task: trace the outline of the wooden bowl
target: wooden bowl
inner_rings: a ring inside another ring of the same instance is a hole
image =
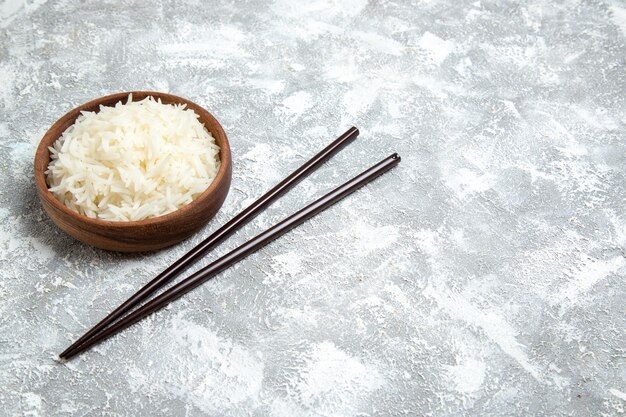
[[[70,111],[53,124],[43,137],[36,152],[34,162],[34,171],[38,194],[44,209],[56,225],[73,237],[89,245],[108,250],[127,252],[136,252],[156,250],[178,243],[197,231],[215,215],[222,205],[229,191],[232,173],[232,166],[230,148],[226,135],[219,123],[207,110],[188,100],[169,94],[146,91],[134,91],[132,100],[140,100],[148,96],[161,99],[163,103],[184,103],[198,115],[200,120],[211,133],[220,149],[220,157],[221,165],[215,178],[208,188],[192,202],[171,213],[158,217],[137,221],[107,221],[86,217],[66,207],[48,190],[45,173],[50,161],[49,147],[57,140],[66,129],[74,123],[81,111],[98,111],[100,105],[112,106],[121,100],[125,102],[130,93],[126,92],[102,97],[84,104]]]

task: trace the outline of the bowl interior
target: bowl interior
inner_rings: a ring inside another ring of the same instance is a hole
[[[200,106],[186,99],[170,94],[148,91],[135,91],[114,94],[96,99],[75,108],[67,113],[52,125],[41,140],[35,155],[35,179],[40,197],[56,209],[77,221],[110,228],[118,228],[141,227],[162,224],[190,212],[197,206],[206,204],[214,192],[223,182],[226,176],[230,177],[230,147],[223,129],[217,120],[206,110]],[[192,109],[199,117],[200,122],[210,131],[220,149],[220,167],[216,176],[213,181],[205,191],[190,203],[170,213],[160,216],[137,221],[109,221],[89,218],[70,209],[61,203],[48,189],[45,173],[50,161],[50,154],[48,149],[61,135],[67,128],[73,124],[82,111],[98,111],[100,106],[114,106],[118,101],[126,102],[132,92],[133,101],[138,101],[150,96],[160,99],[164,104],[186,104],[188,109]]]

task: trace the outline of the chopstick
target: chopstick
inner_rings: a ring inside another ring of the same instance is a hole
[[[355,127],[351,127],[334,141],[241,212],[188,252],[161,273],[88,331],[58,356],[65,357],[87,340],[132,309],[197,261],[209,251],[252,219],[279,197],[318,168],[321,164],[334,155],[346,145],[352,142],[359,134],[359,130]]]
[[[342,185],[243,244],[170,288],[103,331],[91,338],[82,345],[70,352],[65,358],[69,359],[103,340],[117,333],[154,312],[164,307],[227,268],[314,216],[387,171],[399,163],[401,159],[398,154],[394,153]]]

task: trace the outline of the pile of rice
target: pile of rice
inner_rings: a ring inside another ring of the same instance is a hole
[[[198,119],[198,115],[183,105],[164,104],[149,97],[134,103],[131,94],[125,104],[119,102],[113,107],[101,106],[98,112],[82,112],[77,119],[50,148],[51,160],[46,172],[49,189],[64,205],[81,214],[93,218],[114,221],[135,221],[159,216],[172,212],[189,203],[206,190],[215,177],[219,168],[219,149],[210,133]]]

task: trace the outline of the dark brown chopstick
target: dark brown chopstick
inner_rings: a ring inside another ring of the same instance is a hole
[[[168,304],[260,248],[337,202],[390,169],[400,162],[400,156],[395,153],[365,171],[284,220],[263,232],[207,266],[201,269],[156,297],[92,338],[66,356],[68,359],[91,347],[95,344],[115,334],[152,313],[164,307]]]
[[[334,155],[346,145],[353,141],[359,134],[357,127],[351,127],[334,141],[236,216],[175,262],[92,328],[58,356],[67,357],[73,350],[100,331],[125,314],[198,260],[210,250],[248,222],[279,197],[318,168],[322,163]]]

